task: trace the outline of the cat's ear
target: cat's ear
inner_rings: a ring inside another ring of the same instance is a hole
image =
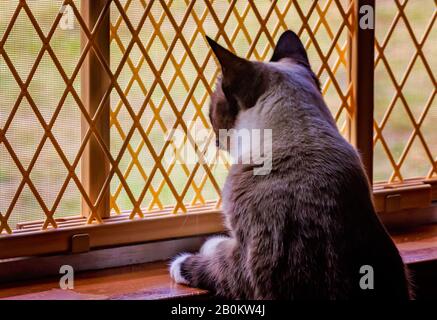
[[[256,68],[253,62],[239,57],[223,47],[213,40],[206,36],[206,38],[209,44],[220,64],[222,72],[222,89],[229,103],[234,105],[236,104],[244,108],[249,108],[253,106],[259,97],[265,90],[265,83],[264,78],[260,72]]]
[[[223,81],[229,84],[241,80],[242,77],[250,72],[252,68],[251,62],[239,57],[223,47],[213,40],[207,36],[205,36],[210,46],[218,60],[220,64],[223,76]]]
[[[305,67],[309,70],[310,74],[319,90],[321,91],[321,87],[319,79],[316,75],[312,70],[308,57],[307,53],[303,44],[299,38],[297,34],[290,30],[283,33],[279,39],[275,49],[272,57],[270,61],[272,62],[276,62],[282,59],[287,58],[293,59],[297,63]]]
[[[309,62],[307,54],[304,46],[297,34],[290,30],[283,33],[280,37],[275,48],[273,55],[270,61],[272,62],[276,62],[282,59],[286,58],[290,58],[294,60],[299,63],[304,64],[309,66]]]

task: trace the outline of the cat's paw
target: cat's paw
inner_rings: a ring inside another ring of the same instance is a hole
[[[189,281],[182,276],[181,271],[181,266],[184,261],[193,254],[185,253],[178,256],[171,262],[170,267],[169,269],[171,278],[177,283],[180,284],[185,284],[185,285],[189,284]]]
[[[216,248],[220,243],[229,239],[229,237],[223,236],[216,236],[207,240],[203,245],[200,250],[200,254],[207,256],[209,256],[213,254],[215,252]]]

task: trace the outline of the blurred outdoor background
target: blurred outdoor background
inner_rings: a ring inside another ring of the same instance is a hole
[[[311,32],[303,28],[302,40],[308,47],[308,53],[314,69],[320,77],[327,103],[334,115],[343,134],[347,137],[351,110],[348,56],[348,26],[343,17],[350,1],[319,1],[316,7],[312,1],[278,1],[275,9],[270,13],[271,1],[255,1],[256,10],[245,1],[238,1],[229,16],[230,1],[198,1],[190,8],[191,1],[167,1],[166,11],[160,1],[154,1],[139,34],[148,55],[147,60],[136,43],[117,80],[135,114],[141,113],[141,122],[157,154],[162,151],[166,135],[176,121],[174,108],[183,112],[183,120],[193,128],[208,127],[208,89],[214,86],[217,68],[202,34],[214,36],[218,33],[217,21],[225,21],[226,35],[238,54],[256,60],[267,60],[273,52],[268,37],[261,29],[260,19],[265,19],[269,36],[276,41],[284,29],[302,30],[304,24],[302,16],[307,16]],[[394,0],[377,0],[376,29],[377,48],[383,48],[383,56],[376,49],[375,90],[375,125],[383,134],[375,142],[374,181],[388,181],[431,176],[432,162],[437,159],[437,112],[435,78],[437,67],[437,32],[434,24],[437,8],[435,0],[417,0],[401,1],[402,15]],[[59,105],[67,85],[46,50],[26,88],[43,118],[39,119],[27,97],[21,96],[21,90],[5,60],[0,53],[0,126],[24,169],[32,165],[30,177],[38,193],[49,209],[54,209],[56,218],[80,214],[81,195],[75,183],[71,178],[64,193],[59,195],[68,173],[49,138],[38,151],[44,133],[40,122],[53,123],[52,132],[70,163],[74,162],[81,144],[81,112],[70,91]],[[155,162],[139,132],[135,130],[119,166],[136,200],[151,179],[150,184],[141,203],[146,210],[175,203],[175,195],[159,170],[150,178]],[[9,224],[13,229],[17,223],[44,219],[45,215],[30,187],[22,181],[22,176],[4,144],[0,142],[0,212],[4,215],[10,210]],[[183,195],[184,202],[194,204],[219,198],[217,186],[221,187],[226,176],[226,166],[210,164],[213,180],[202,167],[165,164],[165,171],[178,195]],[[43,45],[25,10],[21,9],[3,47],[22,81],[26,82]],[[67,76],[71,77],[81,56],[80,25],[74,15],[57,27],[49,43]],[[114,89],[111,93],[111,153],[115,159],[134,120]],[[132,36],[116,5],[111,3],[111,70],[115,73]],[[48,34],[63,2],[50,0],[28,0],[28,6],[44,34]],[[112,208],[117,213],[133,207],[118,177],[114,176],[111,182]],[[141,0],[120,1],[135,29],[150,2]],[[19,1],[0,0],[0,44]],[[80,97],[80,71],[72,84]],[[153,68],[158,70],[163,85],[157,84]],[[400,164],[400,178],[392,166]],[[226,46],[228,42],[221,36],[218,41]],[[416,125],[420,130],[421,136],[414,135]],[[416,45],[424,43],[418,55]],[[202,189],[201,197],[196,196],[196,189]],[[158,202],[153,200],[153,192],[158,194]],[[75,172],[80,178],[80,163]],[[53,118],[58,105],[61,111]],[[63,14],[72,14],[71,7]],[[182,27],[180,34],[174,24]],[[179,33],[185,41],[176,39]],[[73,2],[80,9],[80,1]],[[251,49],[255,38],[257,44]]]

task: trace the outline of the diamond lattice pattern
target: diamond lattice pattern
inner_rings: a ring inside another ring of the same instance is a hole
[[[376,12],[375,108],[374,165],[374,181],[394,183],[415,178],[437,178],[437,131],[435,127],[437,123],[436,84],[435,74],[437,66],[437,31],[435,24],[437,9],[437,2],[433,0],[415,1],[378,1]]]
[[[219,198],[220,188],[226,173],[226,165],[212,163],[185,165],[176,164],[181,146],[189,145],[194,131],[210,127],[207,119],[208,97],[217,78],[218,68],[205,40],[205,33],[240,55],[256,60],[267,60],[270,56],[276,40],[284,30],[291,28],[300,34],[309,52],[314,68],[321,79],[324,93],[344,134],[349,135],[349,121],[351,117],[349,67],[347,62],[350,6],[348,1],[186,1],[114,1],[111,11],[111,61],[113,70],[117,69],[122,56],[130,49],[129,56],[118,79],[131,106],[126,105],[118,95],[113,96],[111,102],[111,131],[112,153],[117,154],[131,132],[130,139],[120,166],[137,202],[149,209],[175,204],[175,211],[184,209],[185,203],[196,204]],[[115,212],[133,208],[134,204],[117,178],[111,184],[112,206]],[[164,139],[173,128],[185,133],[183,144],[166,144]],[[138,119],[144,133],[136,127],[134,119]],[[135,42],[134,34],[138,34],[140,42]],[[195,144],[189,147],[194,154]]]
[[[82,223],[101,222],[95,210],[108,187],[111,194],[111,210],[114,215],[127,211],[132,218],[144,216],[151,210],[171,205],[174,212],[184,211],[187,205],[213,201],[220,205],[220,191],[228,166],[226,156],[216,153],[211,157],[204,156],[213,135],[206,135],[201,146],[195,138],[195,132],[208,128],[208,99],[217,77],[218,67],[203,37],[207,34],[240,55],[256,60],[267,60],[282,31],[292,29],[299,33],[308,50],[314,69],[321,80],[323,92],[343,134],[349,138],[349,125],[352,118],[350,68],[348,60],[352,8],[349,0],[303,1],[219,1],[183,0],[179,1],[111,0],[103,8],[95,25],[89,30],[81,14],[81,1],[63,0],[15,1],[0,1],[0,233],[10,233],[25,222],[41,220],[44,229],[55,228],[63,218],[79,214],[82,201],[91,209],[91,215]],[[105,145],[96,125],[103,108],[90,115],[81,100],[81,70],[90,52],[94,52],[112,82],[103,99],[110,100],[110,148]],[[98,199],[93,203],[82,185],[80,169],[84,151],[91,138],[98,141],[110,165],[110,174]],[[94,47],[92,40],[101,27],[103,18],[110,15],[110,64],[106,62],[99,48]],[[185,153],[183,146],[204,161],[182,164],[178,160]],[[175,132],[182,132],[182,139],[175,139]],[[85,123],[88,130],[81,133],[80,127]]]

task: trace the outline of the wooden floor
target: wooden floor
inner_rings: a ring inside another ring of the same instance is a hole
[[[100,299],[168,299],[190,297],[200,297],[208,294],[204,291],[175,284],[168,275],[167,263],[162,262],[89,272],[85,272],[76,276],[74,290],[60,290],[59,285],[59,278],[22,283],[4,285],[0,286],[0,299]],[[393,234],[393,238],[402,254],[404,260],[410,267],[416,275],[416,283],[420,297],[427,298],[437,298],[437,225],[413,229],[407,233]]]

